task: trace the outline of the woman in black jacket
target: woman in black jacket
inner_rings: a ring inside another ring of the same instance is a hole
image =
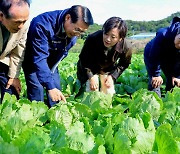
[[[110,17],[104,24],[102,30],[97,31],[94,33],[89,35],[86,40],[79,56],[79,60],[77,66],[77,76],[80,81],[82,85],[86,84],[86,91],[95,91],[95,90],[99,91],[99,80],[100,78],[101,91],[105,93],[109,93],[112,95],[115,93],[114,82],[122,73],[129,65],[131,63],[132,49],[130,45],[125,38],[127,31],[127,26],[125,22],[121,18],[117,17]]]

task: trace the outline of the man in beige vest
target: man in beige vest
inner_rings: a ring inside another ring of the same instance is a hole
[[[28,27],[28,23],[25,21],[27,21],[29,17],[30,5],[30,1],[28,0],[0,0],[0,84],[1,98],[1,102],[6,91],[11,94],[15,94],[18,99],[21,90],[21,86],[20,81],[18,77],[20,73],[22,62],[24,58],[24,52],[26,40],[26,36]]]

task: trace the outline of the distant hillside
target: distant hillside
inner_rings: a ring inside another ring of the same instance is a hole
[[[177,13],[172,14],[166,18],[165,18],[161,20],[155,21],[137,21],[127,20],[126,23],[127,23],[129,32],[135,31],[134,32],[136,33],[134,34],[141,32],[155,32],[160,28],[169,26],[170,23],[175,16],[179,16],[180,18],[180,12],[175,12]]]
[[[170,23],[173,18],[173,17],[178,16],[180,17],[180,12],[175,12],[177,13],[174,13],[169,16],[168,17],[161,20],[155,21],[138,21],[126,20],[126,22],[128,26],[128,36],[132,36],[130,35],[135,34],[143,32],[156,32],[159,28],[164,27],[170,26],[169,25]],[[91,26],[90,27],[87,32],[86,35],[83,36],[83,39],[85,39],[89,33],[92,33],[102,28],[102,25],[95,24]]]

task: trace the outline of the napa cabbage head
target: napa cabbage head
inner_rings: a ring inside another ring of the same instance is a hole
[[[151,114],[151,115],[154,120],[158,120],[159,117],[161,113],[163,107],[163,103],[162,101],[155,92],[152,92],[145,89],[141,89],[137,91],[132,95],[132,101],[129,106],[129,112],[130,112],[132,117],[136,117],[137,114],[141,116],[142,115],[147,112]]]
[[[109,94],[105,94],[101,92],[95,91],[91,91],[93,92],[85,92],[81,102],[82,103],[86,105],[92,109],[94,111],[98,113],[103,113],[108,110],[108,109],[112,107],[112,96]]]

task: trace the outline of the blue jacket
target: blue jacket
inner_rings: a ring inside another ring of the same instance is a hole
[[[51,74],[52,74],[57,67],[59,62],[68,55],[68,50],[76,43],[77,37],[69,38],[67,38],[65,33],[63,30],[63,23],[65,16],[65,15],[68,10],[69,9],[64,9],[66,10],[59,10],[48,12],[43,13],[32,19],[29,29],[27,37],[27,42],[26,47],[25,58],[23,64],[23,69],[26,74],[36,72],[39,82],[45,87],[49,90],[55,88],[55,85]]]
[[[180,62],[179,55],[180,54],[178,49],[176,49],[174,43],[174,39],[177,34],[177,32],[180,27],[180,18],[176,17],[175,17],[172,22],[170,26],[165,28],[160,28],[157,32],[155,38],[153,39],[146,45],[144,53],[144,58],[146,62],[146,64],[151,72],[151,75],[154,76],[160,76],[161,70],[161,69],[165,68],[168,72],[168,74],[172,74],[171,75],[179,78],[180,76],[179,72],[180,68],[179,63]]]

